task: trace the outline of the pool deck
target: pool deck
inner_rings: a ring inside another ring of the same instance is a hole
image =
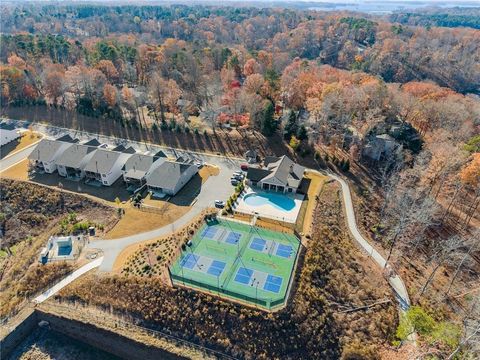
[[[296,221],[304,199],[304,195],[298,194],[290,194],[272,193],[287,197],[291,199],[295,202],[295,206],[291,210],[279,209],[269,204],[252,206],[246,203],[243,199],[246,196],[253,193],[260,194],[273,194],[268,192],[257,189],[253,189],[249,187],[246,187],[246,191],[238,199],[235,207],[235,211],[251,215],[255,215],[256,214],[261,217],[264,217],[276,220],[280,220],[287,223],[295,223]]]

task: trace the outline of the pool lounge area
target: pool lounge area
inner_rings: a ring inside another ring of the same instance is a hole
[[[247,214],[257,214],[262,217],[265,217],[277,220],[281,220],[288,223],[295,223],[297,219],[304,197],[304,195],[298,194],[286,194],[249,188],[246,188],[246,191],[238,199],[235,207],[235,211]]]

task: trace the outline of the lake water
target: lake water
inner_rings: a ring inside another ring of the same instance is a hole
[[[446,8],[453,7],[478,7],[480,6],[479,2],[470,1],[446,2],[410,1],[354,1],[350,2],[346,1],[345,3],[340,3],[336,4],[332,3],[326,3],[324,7],[320,4],[310,8],[311,10],[328,11],[339,11],[344,10],[360,12],[386,14],[398,11],[413,10],[431,6]]]

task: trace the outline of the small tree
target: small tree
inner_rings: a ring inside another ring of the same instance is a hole
[[[274,107],[272,102],[268,100],[268,102],[264,108],[263,115],[261,123],[261,133],[267,136],[271,136],[275,131],[276,127],[276,123],[274,119]]]
[[[164,131],[168,130],[169,128],[169,127],[166,121],[164,120],[162,120],[160,127],[161,130]]]
[[[302,141],[308,139],[308,136],[307,131],[304,125],[303,125],[298,129],[297,134],[297,138]]]
[[[296,113],[292,110],[290,110],[289,117],[287,123],[284,128],[284,137],[286,140],[290,140],[291,136],[297,133],[298,129]]]
[[[172,132],[177,126],[176,121],[173,117],[170,121],[169,126],[169,128]]]
[[[300,145],[300,141],[294,136],[292,136],[289,143],[290,147],[295,151],[297,151],[297,149],[298,149]]]

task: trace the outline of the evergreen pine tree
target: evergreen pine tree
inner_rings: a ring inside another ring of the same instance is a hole
[[[264,109],[263,116],[261,124],[261,131],[264,135],[269,136],[273,134],[275,130],[276,126],[274,118],[274,107],[271,101],[269,101],[266,105]]]
[[[297,133],[298,129],[296,113],[292,110],[290,110],[289,117],[287,123],[284,128],[284,137],[286,140],[290,140],[291,136]]]
[[[307,131],[304,125],[303,125],[298,128],[297,134],[297,138],[302,141],[307,139],[308,137]]]

